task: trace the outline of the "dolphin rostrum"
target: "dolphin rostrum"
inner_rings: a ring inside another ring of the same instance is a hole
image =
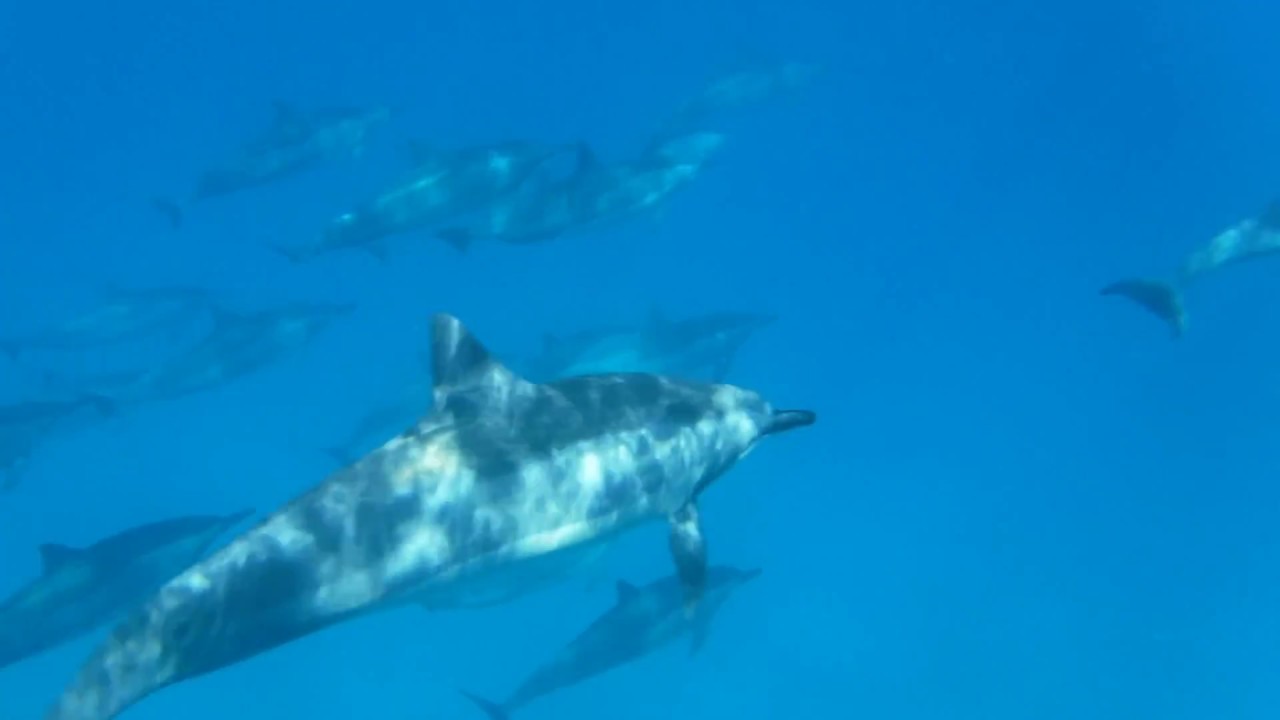
[[[616,603],[548,661],[526,678],[507,700],[500,703],[488,700],[468,692],[463,693],[493,720],[505,720],[516,710],[545,695],[579,683],[636,660],[661,648],[685,634],[691,634],[690,653],[696,654],[705,642],[712,617],[734,591],[758,576],[759,570],[745,570],[716,565],[707,569],[706,598],[692,618],[683,611],[683,594],[679,578],[673,575],[640,588],[624,581],[618,581]]]
[[[252,514],[251,509],[224,516],[189,516],[145,524],[122,531],[81,549],[59,544],[44,544],[39,547],[43,568],[42,575],[0,603],[0,669],[80,636],[132,610],[165,581],[178,574],[204,554],[217,537]]]
[[[432,319],[433,408],[416,426],[328,479],[168,583],[105,641],[46,715],[47,720],[108,720],[161,688],[226,667],[335,624],[379,610],[412,603],[441,608],[477,605],[514,597],[566,572],[585,550],[593,552],[619,534],[646,523],[666,520],[686,612],[695,613],[707,582],[706,545],[698,521],[697,498],[765,437],[815,423],[813,411],[775,409],[757,393],[733,386],[699,383],[641,374],[583,376],[535,385],[499,364],[454,316],[438,315]]]

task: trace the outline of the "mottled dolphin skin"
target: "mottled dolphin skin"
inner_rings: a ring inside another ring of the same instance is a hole
[[[548,694],[579,683],[644,657],[687,634],[692,636],[690,652],[695,655],[705,643],[712,618],[733,592],[759,575],[759,570],[740,570],[732,567],[717,566],[708,568],[704,601],[691,618],[685,611],[683,589],[679,577],[672,576],[641,587],[622,581],[618,581],[616,603],[548,661],[529,675],[505,701],[497,703],[467,692],[463,693],[493,720],[505,720],[515,711]]]
[[[247,313],[217,309],[213,328],[202,342],[180,355],[140,375],[129,385],[114,390],[113,398],[122,403],[136,403],[180,397],[211,388],[264,367],[310,342],[339,318],[350,313],[355,307],[350,304],[292,303],[282,307]]]
[[[347,249],[363,249],[382,261],[387,257],[386,238],[417,230],[428,230],[461,215],[479,211],[517,188],[548,160],[565,151],[565,146],[521,141],[503,142],[451,151],[435,151],[414,145],[414,168],[407,178],[378,196],[341,215],[332,222],[319,243],[302,247],[274,247],[276,251],[295,263],[304,262],[331,251]]]
[[[1196,250],[1186,257],[1172,280],[1126,279],[1103,287],[1102,294],[1126,297],[1167,323],[1174,338],[1181,337],[1185,331],[1186,321],[1183,294],[1188,287],[1223,268],[1280,254],[1280,200],[1276,200],[1256,216],[1241,221],[1221,232],[1203,247]]]
[[[0,470],[3,474],[0,484],[0,491],[12,490],[20,483],[26,464],[34,450],[49,436],[63,428],[83,410],[92,409],[101,417],[108,417],[115,413],[117,406],[112,400],[100,396],[86,394],[72,400],[56,400],[26,401],[0,407]]]
[[[0,603],[0,669],[76,638],[131,611],[160,586],[199,559],[222,533],[253,514],[251,509],[224,516],[190,516],[141,525],[100,540],[85,549],[56,544],[41,545],[42,575]]]
[[[371,132],[391,118],[393,111],[386,107],[361,108],[337,107],[306,113],[287,103],[276,102],[273,122],[266,131],[244,143],[233,156],[201,174],[190,202],[228,195],[295,175],[338,157],[360,155]],[[176,228],[181,226],[183,214],[181,204],[171,199],[157,198],[152,202]]]
[[[647,322],[638,326],[619,326],[594,329],[563,336],[545,335],[541,352],[527,363],[529,376],[544,380],[577,375],[624,372],[641,372],[720,382],[725,380],[739,350],[757,332],[775,321],[772,315],[723,312],[671,321],[655,309]]]
[[[102,301],[94,308],[41,331],[0,340],[0,351],[15,358],[24,351],[81,351],[95,347],[139,340],[158,333],[166,332],[197,319],[208,312],[213,299],[210,291],[189,287],[159,287],[134,289],[111,287],[102,292]]]
[[[577,377],[539,385],[521,379],[495,360],[455,317],[433,317],[434,406],[417,426],[342,470],[170,582],[105,641],[45,717],[49,720],[108,720],[158,689],[241,661],[334,624],[376,611],[414,602],[441,609],[492,602],[495,597],[511,598],[563,573],[578,555],[644,523],[665,521],[670,525],[669,543],[689,612],[695,612],[706,583],[706,546],[698,523],[697,498],[764,437],[813,424],[813,412],[776,410],[754,392],[732,386],[695,383],[642,374]]]

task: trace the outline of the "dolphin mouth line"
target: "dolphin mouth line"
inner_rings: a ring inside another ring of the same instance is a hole
[[[795,429],[812,425],[817,421],[817,415],[814,411],[794,409],[795,410],[778,410],[774,411],[771,422],[764,434],[768,435],[781,433]]]

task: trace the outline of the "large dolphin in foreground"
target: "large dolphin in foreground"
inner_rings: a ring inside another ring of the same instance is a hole
[[[487,700],[471,693],[463,693],[493,720],[505,720],[516,710],[545,695],[579,683],[648,655],[686,634],[691,634],[690,652],[695,655],[705,643],[713,616],[733,592],[759,575],[759,570],[744,570],[723,566],[708,567],[705,600],[691,618],[684,610],[683,593],[679,576],[672,576],[639,588],[624,581],[618,581],[616,604],[523,681],[507,700],[500,703]]]
[[[418,603],[437,608],[490,604],[497,598],[511,599],[570,570],[584,551],[593,552],[622,532],[655,520],[669,523],[669,542],[689,612],[695,612],[707,580],[706,546],[698,520],[698,497],[766,436],[813,424],[816,416],[810,411],[776,410],[756,393],[733,386],[695,383],[642,374],[587,376],[534,385],[495,361],[455,317],[433,317],[434,406],[418,425],[330,478],[170,582],[107,639],[47,714],[47,720],[108,720],[159,689],[222,668],[343,621],[396,606]]]
[[[56,544],[41,545],[42,575],[0,603],[0,668],[65,643],[131,611],[167,580],[177,575],[204,554],[217,537],[253,513],[248,510],[224,516],[188,516],[137,526],[101,540],[83,549]]]
[[[1276,200],[1257,216],[1244,219],[1221,232],[1204,245],[1187,256],[1172,279],[1144,278],[1129,278],[1109,284],[1101,290],[1101,294],[1125,297],[1165,322],[1169,326],[1171,335],[1175,339],[1184,335],[1186,324],[1183,293],[1191,284],[1223,268],[1280,254],[1280,200]]]

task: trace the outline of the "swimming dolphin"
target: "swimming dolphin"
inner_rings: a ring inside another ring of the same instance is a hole
[[[83,410],[92,408],[102,417],[108,417],[116,413],[117,405],[111,400],[101,396],[86,394],[72,400],[57,400],[27,401],[0,407],[0,472],[5,473],[0,485],[0,490],[13,490],[20,482],[26,465],[35,448],[53,433],[60,429]]]
[[[1241,221],[1221,232],[1208,243],[1186,257],[1172,280],[1146,279],[1129,279],[1110,284],[1102,289],[1102,295],[1116,295],[1128,298],[1167,323],[1174,338],[1181,337],[1185,330],[1186,320],[1183,295],[1188,287],[1220,269],[1249,261],[1280,254],[1280,200],[1276,200],[1256,216]]]
[[[698,519],[697,499],[763,438],[815,423],[812,411],[774,409],[756,393],[729,385],[711,385],[640,374],[586,376],[537,385],[517,376],[492,357],[455,317],[433,317],[434,406],[416,427],[334,475],[165,585],[142,609],[120,625],[90,659],[46,716],[47,720],[107,720],[161,688],[222,668],[332,625],[379,610],[414,603],[440,608],[461,607],[517,597],[573,568],[579,551],[593,551],[619,534],[647,523],[665,520],[687,612],[695,613],[706,585],[706,546]]]
[[[276,308],[252,312],[236,312],[221,308],[217,308],[213,327],[199,344],[176,357],[140,374],[129,385],[115,389],[112,398],[121,403],[136,403],[159,399],[172,399],[208,389],[260,369],[310,342],[340,317],[350,313],[355,307],[349,304],[303,303],[295,302]]]
[[[756,62],[715,78],[691,99],[679,107],[666,124],[659,138],[694,129],[720,113],[737,110],[810,85],[825,70],[821,64],[805,62],[787,62],[779,64]]]
[[[684,595],[680,579],[675,575],[639,588],[624,581],[618,581],[615,605],[585,629],[546,663],[529,675],[506,700],[499,704],[468,692],[462,692],[493,720],[505,720],[516,710],[545,695],[579,683],[639,659],[687,634],[692,636],[690,650],[693,655],[703,648],[713,616],[733,592],[759,575],[759,570],[739,570],[731,567],[716,566],[707,568],[705,600],[691,618],[684,612]]]
[[[196,320],[209,310],[213,299],[210,292],[201,288],[177,287],[125,288],[112,286],[103,290],[101,303],[92,309],[41,331],[0,340],[0,351],[15,359],[23,351],[80,351],[106,345],[135,341],[159,333],[167,332]]]
[[[414,424],[426,402],[425,398],[430,397],[430,388],[423,383],[415,383],[406,387],[395,400],[373,408],[362,416],[343,441],[324,450],[339,466],[349,465],[380,444],[388,437]]]
[[[252,514],[251,509],[224,516],[188,516],[138,526],[113,535],[82,549],[53,543],[39,546],[43,567],[43,574],[0,603],[0,669],[79,637],[131,611],[164,583],[200,558],[217,537]]]
[[[298,174],[329,160],[344,156],[359,156],[369,135],[392,117],[392,109],[380,106],[371,108],[333,107],[306,113],[288,103],[276,102],[272,124],[266,131],[242,144],[234,156],[201,174],[189,203],[224,196]],[[157,198],[152,201],[176,229],[182,225],[183,211],[180,203],[171,199]]]
[[[635,161],[613,165],[602,165],[586,145],[577,147],[577,168],[567,179],[547,182],[534,178],[518,191],[489,205],[469,224],[456,224],[441,228],[436,235],[463,252],[477,239],[492,239],[511,244],[525,244],[552,240],[571,232],[625,221],[645,211],[656,210],[678,190],[699,176],[724,143],[724,135],[710,132],[697,132],[670,138],[649,148]]]
[[[587,374],[630,372],[642,372],[721,382],[725,380],[738,351],[756,332],[776,321],[772,315],[723,312],[671,321],[655,308],[647,322],[637,326],[618,326],[594,329],[564,336],[544,335],[542,351],[527,362],[528,374],[538,380]]]
[[[383,261],[387,255],[386,238],[417,230],[428,230],[455,217],[478,211],[520,186],[538,167],[565,150],[564,146],[555,146],[523,141],[507,141],[452,151],[437,151],[413,144],[414,168],[408,178],[375,198],[340,216],[332,222],[319,243],[301,247],[273,246],[275,250],[292,262],[304,262],[329,251],[361,248]]]

